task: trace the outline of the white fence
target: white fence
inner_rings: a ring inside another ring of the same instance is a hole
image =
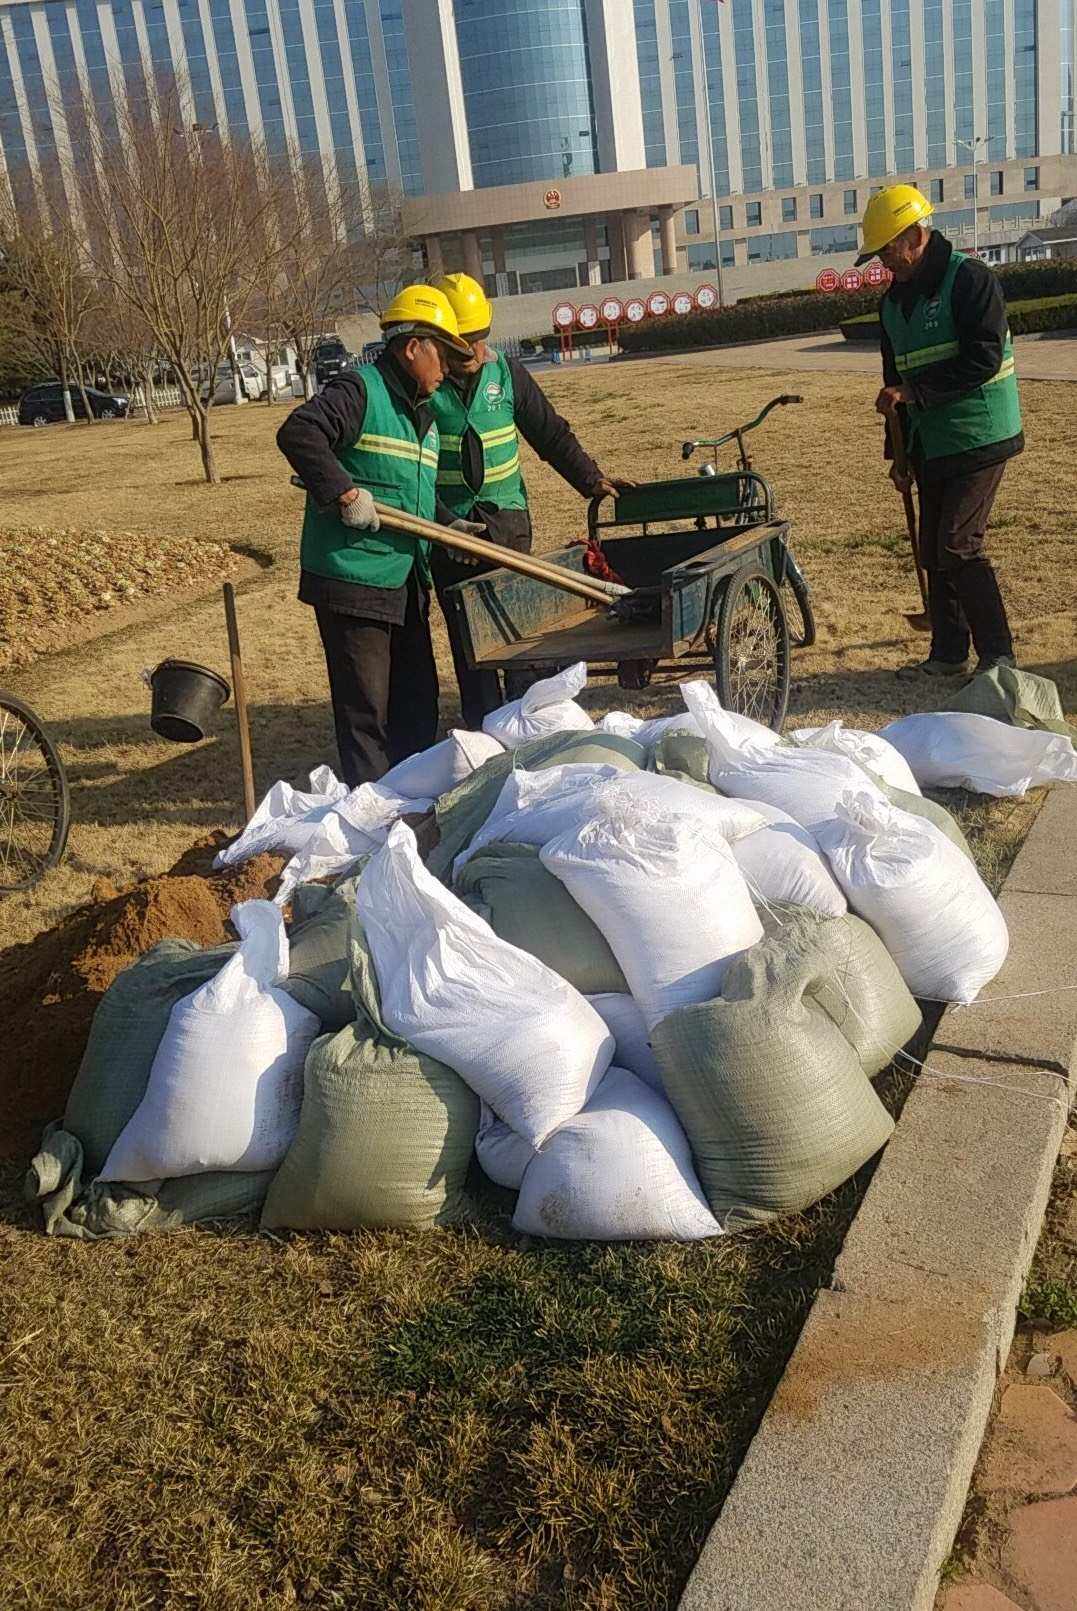
[[[17,410],[15,406],[11,405],[0,405],[0,425],[17,425]]]
[[[153,387],[152,397],[155,407],[164,410],[182,407],[182,399],[179,387]],[[17,405],[0,405],[0,426],[14,426],[18,424],[18,416]],[[132,413],[143,408],[144,404],[143,388],[137,385],[131,392],[130,408]]]

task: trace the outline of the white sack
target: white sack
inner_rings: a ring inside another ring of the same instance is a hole
[[[285,866],[275,900],[281,906],[285,905],[298,885],[322,878],[340,876],[352,870],[359,859],[382,846],[393,823],[404,814],[421,814],[433,806],[431,798],[409,798],[389,788],[382,782],[359,784],[321,822],[302,850]]]
[[[697,682],[682,685],[683,696],[703,724],[708,749],[710,782],[727,795],[777,806],[814,835],[817,825],[832,819],[838,797],[845,791],[870,791],[880,805],[886,804],[884,795],[868,780],[860,765],[846,757],[813,748],[802,749],[784,745],[766,746],[744,736],[737,724],[744,719],[732,717],[720,707],[711,685]]]
[[[742,743],[752,743],[764,748],[770,748],[781,743],[781,736],[768,726],[736,712],[726,710],[721,705],[713,685],[700,678],[679,684],[686,707],[695,721],[694,731],[706,738],[707,732],[704,711],[719,711],[725,716],[728,730]]]
[[[214,857],[213,868],[238,865],[263,852],[274,851],[294,854],[304,847],[322,820],[349,792],[346,784],[340,782],[328,766],[320,766],[310,772],[310,791],[299,791],[285,781],[276,782],[266,794],[242,832]]]
[[[1022,796],[1030,787],[1062,781],[1077,782],[1077,752],[1071,739],[1062,735],[1007,725],[991,717],[970,713],[944,712],[910,716],[891,723],[881,735],[904,756],[921,786],[961,787],[995,796]]]
[[[480,850],[490,843],[507,842],[540,846],[579,823],[592,811],[595,792],[622,774],[621,769],[604,763],[567,763],[533,772],[520,769],[509,773],[486,820],[467,846],[454,861],[454,876]]]
[[[677,1116],[667,1100],[624,1069],[611,1068],[584,1110],[558,1128],[526,1168],[513,1220],[516,1231],[546,1237],[616,1241],[659,1238],[688,1241],[720,1234],[721,1228],[710,1211],[694,1171],[690,1148]]]
[[[438,797],[456,786],[486,761],[503,752],[504,747],[487,733],[453,729],[447,738],[425,750],[414,753],[389,770],[379,781],[382,786],[413,800]]]
[[[779,808],[754,799],[750,804],[752,810],[765,818],[765,825],[751,834],[731,841],[731,850],[752,894],[769,904],[803,906],[825,917],[843,916],[847,909],[847,902],[812,834]]]
[[[497,938],[488,924],[441,885],[420,862],[413,832],[400,822],[391,829],[385,845],[368,863],[359,881],[357,907],[378,976],[383,1020],[403,1040],[449,1065],[519,1135],[536,1147],[563,1120],[579,1111],[611,1061],[614,1042],[601,1019],[571,985],[533,957]]]
[[[695,718],[687,711],[667,717],[646,720],[623,712],[611,711],[598,724],[599,730],[621,736],[631,737],[651,751],[666,733],[676,731],[701,736],[701,731]]]
[[[862,791],[841,796],[834,818],[816,831],[851,908],[875,928],[913,995],[928,1000],[969,1003],[1000,970],[1008,950],[1008,934],[1003,914],[969,859],[931,823]]]
[[[603,1019],[614,1038],[615,1046],[613,1061],[617,1067],[629,1070],[652,1089],[664,1094],[661,1072],[649,1042],[649,1032],[640,1007],[631,995],[611,992],[591,995],[585,997]]]
[[[486,1103],[480,1104],[480,1121],[475,1141],[475,1153],[484,1172],[494,1183],[515,1191],[519,1190],[525,1170],[536,1154],[536,1150],[499,1118]]]
[[[318,1018],[278,987],[288,976],[289,947],[281,909],[270,901],[252,900],[234,907],[230,918],[240,937],[240,946],[213,978],[175,1005],[156,1053],[143,1099],[112,1147],[99,1178],[131,1182],[164,1179],[210,1171],[260,1171],[278,1166],[298,1126],[306,1053],[321,1028]]]
[[[727,961],[762,938],[763,932],[746,884],[721,833],[693,817],[665,811],[653,802],[630,798],[606,807],[602,815],[553,841],[539,853],[544,866],[556,875],[603,933],[650,1028],[676,1008],[718,996]]]
[[[904,757],[892,744],[876,733],[845,727],[839,719],[824,726],[795,729],[784,735],[798,746],[816,748],[848,757],[892,787],[917,795],[921,792],[912,771]]]
[[[497,739],[505,748],[514,749],[529,740],[559,731],[589,730],[594,727],[593,719],[575,701],[574,696],[584,689],[587,678],[586,662],[581,661],[554,676],[536,681],[520,699],[508,702],[486,716],[483,722],[483,732]]]

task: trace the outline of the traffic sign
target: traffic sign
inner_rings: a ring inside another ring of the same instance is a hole
[[[640,322],[645,318],[647,310],[644,302],[637,298],[632,298],[627,301],[624,311],[626,319],[633,323]]]
[[[694,300],[691,294],[686,292],[678,292],[673,296],[671,305],[674,314],[683,316],[694,312]]]
[[[608,297],[601,303],[601,317],[609,324],[617,324],[624,316],[624,307],[620,300],[615,297]]]
[[[707,282],[696,289],[695,296],[696,307],[705,311],[715,308],[719,302],[717,288]]]
[[[578,309],[577,320],[580,327],[586,330],[592,330],[598,325],[600,316],[598,308],[592,304],[584,304]]]
[[[553,322],[556,328],[563,330],[570,329],[576,321],[577,311],[573,304],[564,302],[555,306],[553,313]]]
[[[820,272],[817,277],[816,286],[819,291],[826,293],[832,293],[837,291],[841,283],[841,278],[836,270],[831,267]]]
[[[863,283],[863,277],[859,270],[854,267],[847,270],[841,275],[841,285],[843,290],[848,293],[853,293],[862,289]]]
[[[663,317],[669,312],[670,304],[670,297],[664,291],[654,291],[647,299],[647,311],[653,317]]]
[[[864,283],[870,287],[877,288],[888,285],[892,279],[892,274],[880,260],[876,259],[868,265],[863,275]]]

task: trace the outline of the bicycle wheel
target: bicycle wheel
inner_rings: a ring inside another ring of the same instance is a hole
[[[721,602],[714,650],[715,680],[719,698],[724,708],[752,718],[780,732],[788,703],[790,679],[790,643],[788,625],[781,593],[770,576],[749,566],[730,578]]]
[[[811,648],[816,642],[816,629],[809,585],[791,549],[786,548],[786,573],[785,578],[795,599],[800,620],[800,629],[791,628],[792,643],[796,648]]]
[[[0,691],[0,892],[28,891],[61,859],[66,845],[70,820],[69,790],[65,770],[50,737],[35,714],[16,697]]]

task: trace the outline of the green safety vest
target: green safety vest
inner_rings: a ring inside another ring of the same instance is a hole
[[[446,380],[433,397],[434,413],[440,430],[440,451],[437,480],[438,498],[457,515],[465,516],[479,500],[500,509],[527,510],[527,496],[520,470],[518,435],[514,415],[514,395],[511,371],[503,355],[495,353],[478,374],[469,405],[453,382]],[[469,487],[463,473],[462,442],[469,427],[477,433],[483,445],[484,478],[480,488]]]
[[[366,488],[379,502],[429,520],[435,520],[439,430],[434,422],[420,444],[411,407],[373,363],[357,369],[367,396],[361,432],[356,441],[336,451],[336,457],[358,486]],[[347,528],[334,509],[320,511],[308,496],[301,538],[301,567],[317,575],[372,587],[395,588],[404,585],[414,563],[425,586],[430,584],[429,541],[384,529],[374,533]]]
[[[1022,430],[1021,415],[1011,334],[1007,329],[1000,369],[990,380],[954,401],[925,408],[909,405],[910,441],[925,461],[956,455],[1014,437]],[[901,380],[914,380],[918,371],[957,354],[960,349],[952,306],[954,277],[967,255],[954,250],[936,296],[918,298],[908,319],[889,295],[882,299],[881,320],[892,346]]]

